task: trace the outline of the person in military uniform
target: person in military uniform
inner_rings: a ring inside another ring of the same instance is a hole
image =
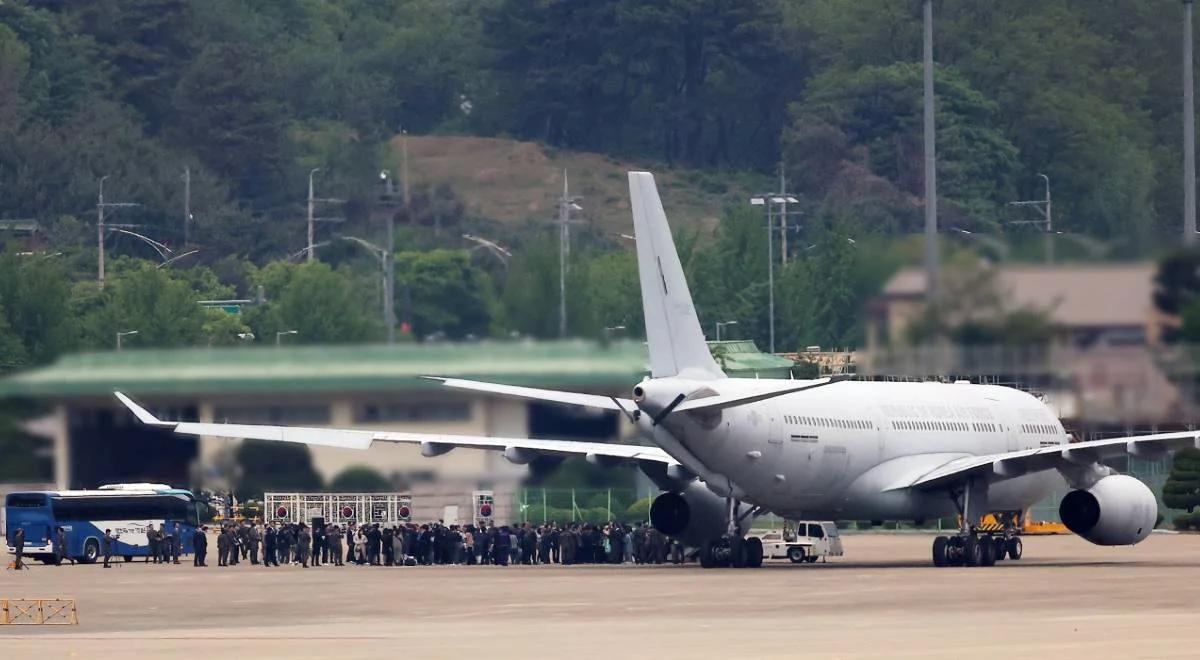
[[[172,525],[173,533],[172,538],[171,551],[172,563],[177,565],[180,563],[179,558],[182,553],[183,533],[178,522],[174,522]]]
[[[146,531],[148,547],[148,553],[146,557],[146,562],[160,563],[160,558],[159,537],[157,532],[151,524]]]
[[[115,540],[110,529],[106,529],[101,543],[101,550],[103,554],[103,568],[110,568],[110,560],[112,556]]]
[[[218,566],[223,567],[228,565],[227,561],[230,549],[230,536],[227,528],[223,527],[217,538],[218,560]]]
[[[296,548],[297,554],[297,559],[304,568],[308,568],[309,556],[311,548],[312,538],[307,526],[303,523],[300,523],[297,534]]]
[[[327,540],[329,553],[335,566],[344,566],[342,550],[343,539],[340,528],[334,524],[327,536]]]
[[[312,532],[311,554],[310,558],[311,564],[314,567],[322,565],[322,552],[325,551],[325,546],[327,542],[325,530],[325,525],[313,525]]]
[[[207,526],[202,526],[194,532],[192,540],[193,545],[194,557],[193,565],[196,567],[202,567],[206,566],[207,541]]]
[[[169,564],[171,561],[172,548],[174,543],[174,538],[172,534],[172,530],[164,524],[160,524],[160,536],[159,551],[160,555],[159,559],[161,564]]]
[[[249,531],[248,538],[248,552],[250,563],[256,566],[259,562],[259,552],[263,534],[261,527],[256,524],[252,524]]]
[[[60,526],[56,528],[53,544],[54,548],[55,565],[61,565],[64,559],[69,559],[68,554],[67,541],[65,529]],[[74,560],[70,561],[74,564]]]
[[[266,527],[263,537],[263,562],[264,566],[278,566],[277,533],[274,525],[269,523]]]
[[[25,533],[23,528],[17,527],[11,540],[14,547],[14,563],[13,565],[15,570],[20,570],[24,568],[23,563],[23,558],[25,542]]]

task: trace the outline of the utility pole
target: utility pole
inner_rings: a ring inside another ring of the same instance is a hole
[[[769,196],[766,201],[768,220],[767,224],[768,230],[767,234],[768,242],[768,277],[769,299],[769,353],[775,354],[775,313],[773,263],[774,256],[773,253],[773,235],[772,201]]]
[[[781,204],[780,223],[781,247],[781,265],[786,267],[788,258],[787,216],[788,218],[786,183],[784,163],[782,158],[779,165],[780,195],[784,200]]]
[[[1041,200],[1033,200],[1010,202],[1009,206],[1030,206],[1039,208],[1043,216],[1041,220],[1019,221],[1013,221],[1008,224],[1031,224],[1040,225],[1045,235],[1045,254],[1048,264],[1053,264],[1055,259],[1054,250],[1054,238],[1056,234],[1053,228],[1052,203],[1049,176],[1043,173],[1038,173],[1037,176],[1043,179],[1045,184],[1045,198]]]
[[[559,321],[559,337],[565,337],[567,332],[566,289],[565,283],[570,245],[570,238],[569,227],[572,221],[570,217],[571,210],[582,210],[577,203],[581,198],[569,196],[568,175],[567,170],[563,169],[563,193],[558,204],[558,211],[560,265],[560,298]]]
[[[314,205],[315,201],[314,196],[314,177],[316,173],[320,171],[320,168],[315,168],[310,171],[308,179],[307,210],[307,260],[310,264],[315,259],[314,250]]]
[[[1183,38],[1183,110],[1184,156],[1184,244],[1190,246],[1195,245],[1197,237],[1196,202],[1196,162],[1193,51],[1193,0],[1183,0],[1184,15]]]
[[[97,210],[98,267],[98,285],[100,289],[104,289],[105,279],[105,249],[104,242],[106,230],[106,216],[105,209],[110,208],[124,208],[137,206],[139,204],[124,202],[104,202],[104,181],[109,177],[106,175],[100,178],[99,183]]]
[[[190,188],[190,167],[185,166],[183,175],[184,187],[184,246],[190,245],[190,224],[192,215],[190,208],[191,195]]]
[[[937,298],[939,262],[937,219],[936,150],[935,137],[934,73],[933,54],[933,19],[932,0],[924,0],[924,144],[925,248],[925,265],[927,285],[926,299],[928,304],[934,304]]]

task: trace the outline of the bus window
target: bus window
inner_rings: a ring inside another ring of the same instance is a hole
[[[808,536],[812,538],[824,538],[824,532],[819,524],[808,524]]]
[[[46,504],[46,495],[38,493],[10,493],[6,499],[6,506],[16,508],[31,508],[44,507]]]

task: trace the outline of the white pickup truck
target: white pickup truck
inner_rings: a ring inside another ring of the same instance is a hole
[[[838,557],[843,556],[843,549],[838,529],[832,521],[788,521],[782,530],[774,530],[757,535],[762,541],[764,558],[777,559],[787,558],[794,563],[814,562],[831,556]]]

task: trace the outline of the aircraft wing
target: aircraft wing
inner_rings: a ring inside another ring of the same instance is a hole
[[[508,397],[569,405],[574,405],[623,412],[635,409],[635,403],[631,400],[605,396],[507,385],[460,379],[431,376],[423,376],[423,378],[440,382],[447,387],[487,393]]]
[[[603,462],[640,461],[677,465],[677,461],[660,448],[643,446],[563,440],[492,437],[381,431],[240,424],[182,422],[160,420],[147,410],[120,392],[114,392],[115,396],[144,424],[169,429],[179,434],[277,441],[367,450],[374,442],[388,442],[420,445],[425,456],[436,456],[458,447],[504,451],[506,458],[516,463],[526,463],[541,455],[573,456],[580,455]]]
[[[1140,457],[1157,457],[1168,451],[1188,447],[1200,447],[1200,431],[1187,431],[1141,436],[1121,437],[978,456],[966,456],[954,458],[920,474],[909,475],[885,490],[909,488],[932,489],[972,477],[986,477],[993,482],[1029,473],[1062,467],[1094,465],[1104,459],[1125,454]]]

